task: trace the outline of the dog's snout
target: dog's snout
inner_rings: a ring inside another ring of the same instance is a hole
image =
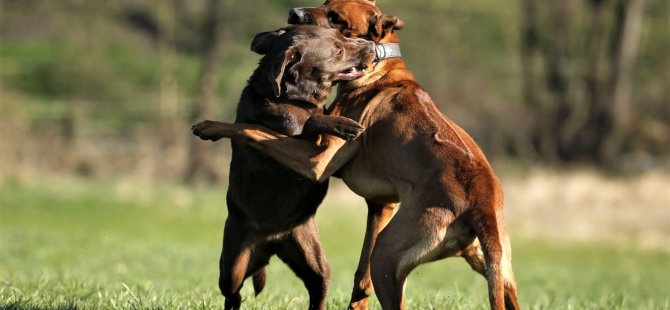
[[[354,38],[356,39],[350,39],[352,44],[359,50],[374,50],[375,46],[374,42],[364,39],[358,38]]]
[[[371,41],[364,39],[360,38],[356,38],[354,39],[356,44],[361,45],[365,45],[369,43],[370,41],[371,43]]]
[[[289,10],[288,17],[288,23],[291,24],[311,24],[313,23],[313,19],[311,17],[309,12],[303,8],[293,8]]]
[[[357,42],[360,50],[365,52],[368,53],[375,53],[375,43],[371,41],[365,40],[360,41],[362,42]]]
[[[302,13],[299,8],[293,8],[289,10],[288,15],[288,23],[291,24],[295,24],[299,22],[301,14]]]

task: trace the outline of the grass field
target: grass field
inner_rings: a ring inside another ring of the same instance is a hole
[[[0,309],[65,309],[84,308],[157,309],[221,309],[223,300],[216,287],[222,226],[225,216],[225,189],[191,188],[174,185],[139,184],[116,181],[98,182],[66,179],[24,182],[0,181]],[[521,303],[524,309],[670,309],[670,256],[667,252],[632,250],[616,246],[513,237],[514,259]],[[420,267],[410,276],[406,290],[408,309],[483,309],[487,307],[485,281],[458,258],[453,258]],[[351,283],[361,243],[365,211],[362,207],[340,206],[328,201],[317,216],[326,253],[332,268],[332,283],[328,299],[329,309],[343,309],[348,301]],[[244,287],[245,309],[305,309],[307,297],[302,285],[280,261],[273,259],[268,270],[268,284],[263,294],[254,298],[249,284]],[[380,308],[373,300],[373,309]]]

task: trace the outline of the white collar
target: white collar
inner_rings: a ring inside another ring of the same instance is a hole
[[[375,47],[376,54],[375,61],[378,61],[391,58],[398,58],[402,57],[400,50],[399,43],[384,43],[382,44],[376,44]]]

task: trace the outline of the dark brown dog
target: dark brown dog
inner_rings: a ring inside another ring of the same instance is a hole
[[[383,309],[404,309],[403,289],[407,276],[417,265],[451,256],[461,256],[478,272],[485,276],[488,282],[491,309],[518,309],[516,283],[511,264],[511,246],[503,218],[503,194],[501,185],[480,148],[466,132],[440,112],[430,97],[417,83],[400,58],[380,60],[361,78],[341,85],[329,114],[349,117],[368,127],[359,139],[347,142],[328,137],[318,145],[290,138],[258,126],[220,123],[213,126],[212,138],[231,137],[264,152],[284,165],[315,181],[323,182],[336,171],[353,191],[365,198],[379,214],[370,216],[361,261],[365,262],[366,246],[374,246],[371,258],[371,273],[375,289]],[[396,17],[382,14],[374,5],[374,1],[360,0],[331,0],[317,8],[301,8],[291,14],[290,22],[315,24],[336,29],[350,37],[370,39],[379,44],[397,43],[398,39],[394,31],[403,27]],[[374,232],[382,228],[390,216],[388,211],[396,201],[402,205],[375,241]],[[356,300],[356,292],[362,288],[355,285],[351,308],[367,308],[366,298]],[[366,276],[357,274],[357,285],[364,283]]]
[[[257,294],[263,289],[265,276],[263,268],[274,253],[287,264],[305,284],[310,296],[310,309],[325,309],[325,299],[329,278],[329,268],[322,253],[314,215],[327,190],[327,182],[317,184],[282,166],[258,151],[246,145],[233,142],[233,150],[227,199],[229,213],[225,225],[219,284],[222,293],[226,298],[225,309],[238,309],[242,300],[239,293],[245,278],[254,275],[254,287]],[[364,128],[356,122],[341,116],[321,115],[333,82],[352,80],[363,75],[362,69],[370,64],[374,56],[373,43],[360,39],[347,39],[335,30],[314,26],[293,26],[273,32],[257,34],[252,43],[252,50],[265,55],[243,91],[238,107],[236,122],[260,124],[287,135],[301,137],[313,145],[320,134],[325,133],[349,140],[359,135]],[[193,126],[193,133],[203,138],[211,138],[211,122],[207,121]]]

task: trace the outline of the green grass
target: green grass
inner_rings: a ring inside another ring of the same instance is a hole
[[[116,182],[88,182],[76,180],[53,180],[25,183],[14,181],[0,182],[0,309],[70,309],[74,308],[169,309],[221,309],[223,301],[216,286],[218,274],[217,266],[222,227],[225,216],[225,189],[189,188],[173,185],[159,185]],[[670,309],[670,255],[660,252],[636,251],[604,245],[562,243],[514,238],[514,264],[519,286],[520,302],[525,309]],[[418,268],[410,277],[406,289],[408,309],[486,309],[486,283],[461,260],[452,258]],[[329,309],[343,309],[347,303],[362,236],[365,208],[342,207],[327,203],[320,211],[318,219],[325,250],[332,268],[332,283],[328,299]],[[243,290],[245,309],[306,309],[307,295],[302,285],[280,261],[273,259],[268,270],[268,286],[260,296],[254,298],[249,283]],[[373,300],[373,309],[379,308]]]

